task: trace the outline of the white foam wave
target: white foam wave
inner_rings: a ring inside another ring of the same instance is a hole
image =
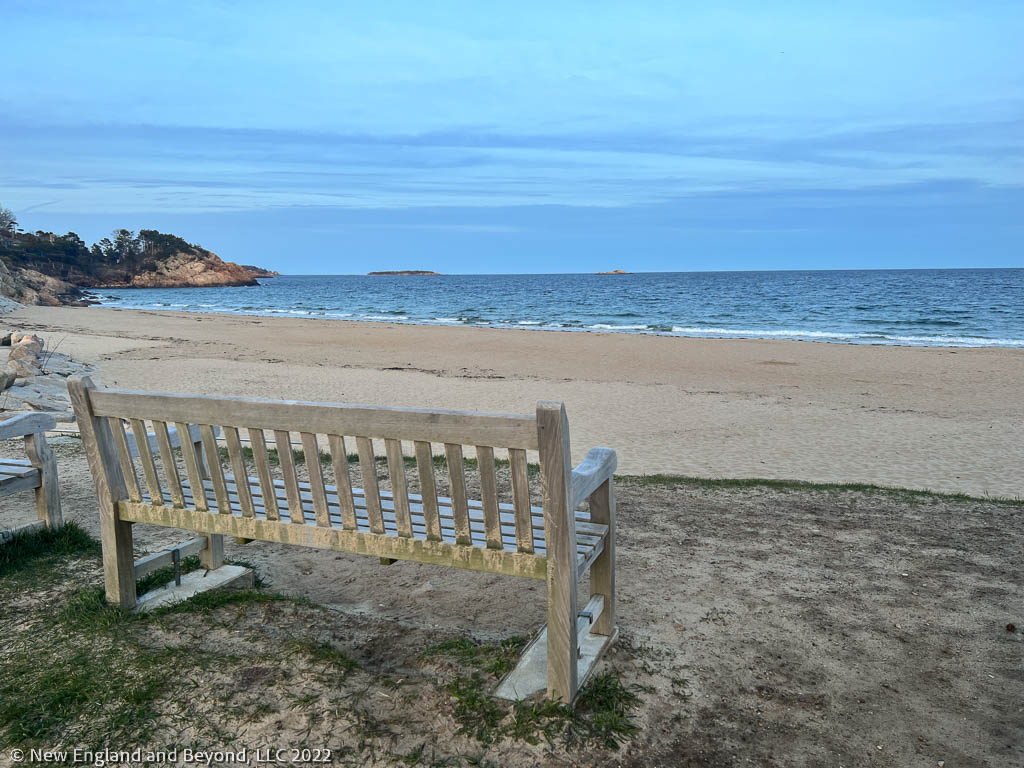
[[[900,335],[877,333],[855,333],[835,331],[815,331],[803,329],[735,329],[677,326],[673,326],[671,333],[679,335],[706,337],[782,338],[799,339],[830,339],[840,341],[852,341],[940,346],[980,346],[1019,347],[1024,346],[1024,339],[993,339],[984,337]]]
[[[648,330],[650,326],[645,324],[629,325],[618,325],[598,323],[593,325],[585,326],[586,328],[604,330]]]

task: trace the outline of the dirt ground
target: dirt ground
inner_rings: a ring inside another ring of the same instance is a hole
[[[617,484],[619,646],[601,663],[639,697],[633,719],[640,730],[617,750],[591,747],[581,751],[511,739],[488,745],[456,732],[452,700],[436,683],[445,674],[419,656],[424,649],[463,635],[488,644],[537,631],[546,619],[542,583],[401,562],[384,568],[375,559],[257,542],[243,546],[227,541],[227,557],[254,563],[272,590],[326,607],[313,615],[289,604],[256,607],[230,621],[188,615],[154,633],[153,642],[168,644],[188,634],[242,653],[249,643],[274,643],[302,621],[315,636],[346,652],[362,666],[361,698],[373,700],[375,716],[389,726],[375,741],[344,727],[347,701],[323,694],[299,705],[282,693],[289,686],[285,666],[302,671],[305,661],[281,659],[252,667],[243,680],[218,678],[217,669],[207,669],[182,688],[185,705],[202,709],[209,687],[234,686],[232,696],[274,702],[214,746],[225,749],[269,743],[318,748],[329,742],[346,745],[349,764],[408,764],[415,747],[420,764],[672,766],[1024,766],[1023,505],[891,492],[720,485],[621,477]],[[57,440],[64,515],[99,536],[92,485],[79,441]],[[136,525],[137,556],[189,537],[181,532]],[[0,528],[34,519],[31,493],[0,500]],[[416,697],[394,698],[393,681],[416,681]],[[0,456],[20,456],[20,446],[0,442]],[[166,703],[168,714],[183,707],[181,697]],[[81,577],[98,585],[96,568]],[[180,736],[202,741],[203,735],[182,731]]]

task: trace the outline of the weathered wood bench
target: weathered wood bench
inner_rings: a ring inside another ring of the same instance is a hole
[[[61,528],[62,520],[56,463],[53,453],[45,439],[45,432],[55,428],[57,420],[51,415],[40,412],[31,412],[18,415],[0,422],[0,441],[24,436],[26,459],[0,458],[0,497],[27,490],[34,490],[38,520],[21,526],[0,530],[0,543],[10,540],[13,536],[45,528],[53,530]]]
[[[377,556],[385,562],[407,560],[547,581],[548,624],[502,688],[508,698],[521,698],[544,688],[552,699],[570,703],[615,633],[614,552],[615,548],[614,451],[597,447],[576,470],[571,467],[568,421],[562,403],[540,402],[533,416],[115,391],[95,387],[88,378],[71,378],[68,386],[98,495],[107,600],[128,608],[137,603],[131,525],[136,522],[196,531],[206,535],[204,566],[215,569],[223,562],[222,535]],[[499,501],[494,449],[508,454],[511,504]],[[542,506],[531,506],[527,451],[539,453]],[[450,495],[438,495],[433,447],[442,446],[449,474]],[[167,425],[175,425],[179,435],[199,433],[198,446],[183,438],[180,445],[185,477],[177,467]],[[403,443],[412,448],[421,493],[410,494]],[[292,449],[292,434],[299,433],[309,480],[299,481]],[[373,441],[384,442],[389,489],[380,487]],[[354,441],[363,487],[353,486],[347,449]],[[582,611],[578,607],[577,584],[589,571],[591,596]],[[318,457],[326,445],[336,484],[326,484]],[[240,431],[248,434],[256,476],[248,476]],[[467,476],[479,478],[480,499],[467,496]],[[278,449],[276,473],[268,455],[267,432]],[[221,428],[228,455],[222,467],[216,429]],[[476,468],[462,458],[465,444],[475,449]],[[538,658],[543,671],[537,685]],[[589,500],[589,511],[576,510]]]

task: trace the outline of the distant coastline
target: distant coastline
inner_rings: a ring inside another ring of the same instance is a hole
[[[439,276],[442,274],[437,272],[428,270],[396,270],[392,271],[374,271],[366,273],[369,276]]]
[[[632,273],[619,269],[614,269],[616,270],[596,272],[595,275],[626,275]]]

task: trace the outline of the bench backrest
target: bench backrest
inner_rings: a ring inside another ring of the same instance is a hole
[[[570,507],[568,426],[561,403],[539,403],[536,414],[523,415],[137,392],[96,388],[87,377],[69,379],[69,387],[102,506],[106,493],[115,512],[120,502],[189,509],[214,515],[234,509],[247,519],[259,508],[268,523],[305,522],[304,516],[282,521],[278,497],[293,511],[306,507],[318,527],[338,528],[359,532],[357,516],[369,533],[423,539],[443,546],[517,550],[518,555],[575,557],[575,523]],[[539,452],[543,495],[543,520],[531,510],[527,451]],[[507,450],[511,476],[511,504],[499,504],[494,449]],[[478,476],[480,501],[472,509],[467,492],[463,446],[473,446],[477,463],[467,471]],[[242,434],[247,433],[262,495],[251,494],[248,482],[230,482],[247,476]],[[434,471],[434,448],[445,456],[449,474],[450,496],[438,496]],[[305,455],[310,489],[300,488],[291,451],[296,432]],[[201,442],[179,441],[187,484],[178,475],[170,430],[194,435],[197,425]],[[390,492],[380,490],[373,441],[383,441]],[[409,498],[405,453],[415,457],[421,498]],[[354,495],[349,472],[349,452],[357,454],[364,488]],[[333,466],[337,489],[326,490],[319,460],[322,451]],[[228,448],[223,459],[216,439],[218,427]],[[276,468],[268,457],[268,443],[278,447]],[[217,506],[212,511],[206,493],[194,493],[205,485]],[[126,420],[135,440],[125,433]]]

